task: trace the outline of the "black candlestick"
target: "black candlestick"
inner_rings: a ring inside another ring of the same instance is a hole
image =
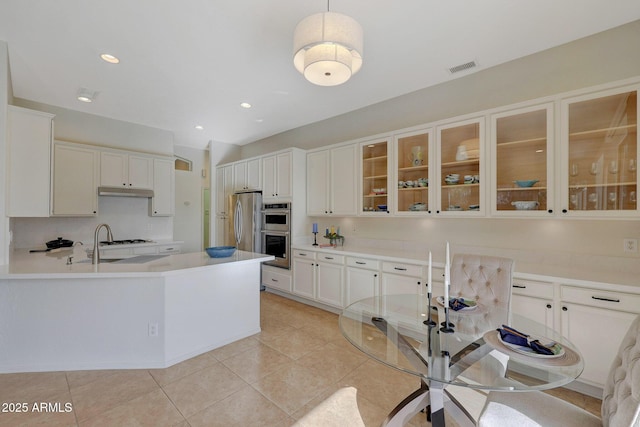
[[[317,232],[313,232],[314,236],[314,241],[313,246],[318,246],[316,239]]]
[[[427,292],[428,310],[428,316],[427,320],[423,321],[423,324],[428,325],[426,326],[432,327],[436,325],[436,322],[432,320],[431,305],[431,300],[432,296],[431,292]]]

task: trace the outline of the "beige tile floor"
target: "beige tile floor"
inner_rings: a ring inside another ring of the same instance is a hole
[[[337,315],[262,291],[261,296],[261,333],[198,356],[165,369],[115,370],[0,374],[0,404],[23,402],[27,404],[27,413],[0,412],[0,426],[175,426],[179,427],[220,426],[289,426],[339,387],[350,385],[357,387],[359,408],[367,426],[379,426],[391,409],[419,385],[416,378],[375,362],[349,344],[339,333]],[[597,414],[601,401],[580,394],[557,389],[554,393]],[[33,411],[33,404],[49,403],[55,411]],[[411,422],[412,426],[428,425],[423,414],[418,414]],[[71,404],[71,411],[64,411],[66,403]],[[16,409],[6,406],[0,409]]]

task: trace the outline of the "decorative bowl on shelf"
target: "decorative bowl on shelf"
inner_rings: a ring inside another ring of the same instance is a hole
[[[538,207],[538,202],[536,201],[514,201],[510,204],[514,205],[516,210],[534,210]]]
[[[387,209],[387,205],[379,204],[381,205],[377,205],[378,210],[386,211]]]
[[[220,258],[229,257],[233,255],[236,251],[236,247],[232,246],[219,246],[217,247],[210,247],[205,249],[208,255],[213,258]]]
[[[513,182],[519,187],[526,188],[531,187],[539,181],[540,180],[517,180]]]

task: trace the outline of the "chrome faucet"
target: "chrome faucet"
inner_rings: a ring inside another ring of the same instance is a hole
[[[94,243],[92,260],[92,264],[100,264],[99,241],[99,232],[102,227],[105,227],[107,230],[107,242],[113,242],[113,237],[111,229],[109,225],[105,223],[99,224],[96,228],[94,235]]]

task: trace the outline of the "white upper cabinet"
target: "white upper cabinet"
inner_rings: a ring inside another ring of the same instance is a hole
[[[638,204],[637,200],[638,182],[637,172],[638,160],[638,85],[635,85],[579,96],[562,101],[562,139],[561,154],[562,188],[560,205],[564,216],[629,217],[638,217]]]
[[[131,154],[115,151],[102,151],[100,154],[100,186],[117,187],[137,188],[144,189],[153,189],[153,158],[149,156]]]
[[[553,161],[555,144],[553,144],[553,104],[543,104],[491,115],[491,161],[493,166],[491,170],[491,214],[495,216],[549,216],[554,213],[554,174]]]
[[[234,186],[233,184],[234,191],[261,190],[262,188],[261,158],[256,158],[238,162],[233,164],[233,178]]]
[[[434,186],[428,184],[434,182],[431,172],[433,169],[430,164],[432,158],[433,138],[431,129],[421,130],[395,136],[395,177],[397,182],[396,197],[396,205],[393,211],[398,214],[423,215],[431,213],[434,196],[430,196],[431,190]],[[395,186],[393,182],[389,191],[393,192]]]
[[[355,143],[324,150],[307,153],[307,214],[313,216],[337,215],[346,216],[353,216],[357,214],[357,151],[358,147]]]
[[[151,202],[150,216],[173,216],[175,209],[174,199],[175,189],[175,180],[174,161],[171,159],[161,159],[157,158],[153,160],[153,181],[154,195]]]
[[[97,191],[99,174],[99,154],[97,150],[75,144],[68,144],[56,141],[54,147],[52,198],[52,215],[59,216],[93,216],[97,215],[98,197]]]
[[[485,183],[484,182],[484,142],[485,136],[484,117],[438,126],[437,131],[436,164],[436,180],[437,200],[436,213],[442,215],[463,216],[483,214],[485,208],[483,207]]]
[[[8,149],[5,167],[8,173],[7,178],[8,182],[7,215],[11,217],[46,217],[50,216],[51,150],[53,134],[53,115],[17,107],[9,106],[7,120],[7,133]]]
[[[390,194],[389,192],[390,180],[389,172],[391,171],[390,154],[390,140],[384,138],[360,144],[361,188],[361,214],[388,214],[391,208],[390,203]]]
[[[216,168],[216,215],[221,216],[227,216],[230,212],[229,205],[229,197],[233,191],[233,167],[230,165]]]
[[[290,201],[292,196],[292,172],[293,168],[292,161],[292,152],[284,152],[276,155],[268,156],[262,158],[263,181],[262,191],[263,190],[263,200],[285,200]]]

